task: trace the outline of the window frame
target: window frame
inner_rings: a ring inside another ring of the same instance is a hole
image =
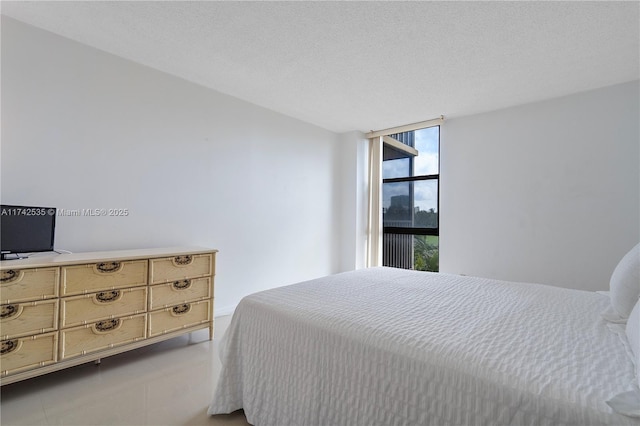
[[[381,183],[395,183],[408,182],[432,180],[437,180],[437,208],[436,213],[438,226],[434,228],[420,227],[408,227],[384,226],[384,219],[383,222],[383,233],[403,234],[426,235],[439,236],[439,231],[440,219],[439,215],[440,191],[440,183],[439,174],[435,175],[425,175],[402,178],[393,178],[383,179]]]
[[[438,173],[434,174],[400,177],[381,179],[383,189],[385,183],[398,183],[437,180],[437,189],[436,212],[437,226],[432,228],[422,227],[410,227],[388,226],[384,226],[384,212],[382,212],[382,235],[387,234],[413,235],[428,236],[437,236],[439,239],[440,215],[440,169],[441,157],[440,159],[441,126],[428,126],[423,128],[434,127],[438,127]],[[413,164],[413,159],[411,159],[410,168],[410,174],[413,174],[414,169]],[[414,132],[423,129],[415,129]]]

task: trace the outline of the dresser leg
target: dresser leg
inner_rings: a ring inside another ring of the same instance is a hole
[[[97,366],[99,366],[101,363],[101,359],[98,359],[94,361],[94,365]]]

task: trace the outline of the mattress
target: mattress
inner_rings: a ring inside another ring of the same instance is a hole
[[[224,337],[220,354],[223,366],[208,414],[228,413],[243,408],[248,421],[256,425],[422,425],[473,424],[536,425],[587,424],[640,425],[640,419],[617,415],[605,401],[634,387],[635,369],[628,347],[600,316],[610,303],[607,297],[600,294],[536,284],[519,283],[381,267],[348,272],[249,295],[240,302]]]

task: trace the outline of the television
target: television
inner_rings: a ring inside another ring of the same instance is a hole
[[[20,258],[19,254],[27,253],[53,251],[54,247],[56,208],[9,205],[1,204],[0,209],[0,260],[6,260],[8,255],[16,255],[16,258]]]

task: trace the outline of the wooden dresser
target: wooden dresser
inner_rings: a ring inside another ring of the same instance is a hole
[[[37,256],[25,259],[0,262],[0,340],[0,384],[4,385],[50,372],[92,361],[205,328],[209,328],[209,339],[213,338],[213,315],[215,260],[217,250],[187,247],[131,250]]]

